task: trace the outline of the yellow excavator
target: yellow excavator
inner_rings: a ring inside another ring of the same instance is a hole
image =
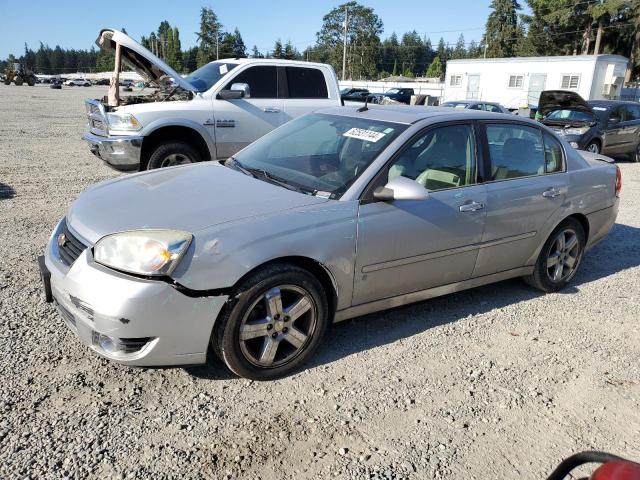
[[[4,73],[4,84],[9,86],[12,82],[16,85],[22,85],[25,83],[33,87],[36,83],[37,79],[34,73],[23,65],[19,63],[14,63],[7,67]]]

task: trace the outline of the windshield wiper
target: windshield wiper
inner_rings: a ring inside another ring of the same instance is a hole
[[[241,172],[245,174],[246,175],[256,178],[256,175],[243,166],[239,161],[234,158],[236,157],[231,156],[225,161],[224,165],[228,167]]]
[[[230,168],[240,171],[245,174],[258,179],[262,178],[270,183],[275,184],[284,188],[306,194],[315,194],[315,190],[304,187],[300,185],[295,185],[290,183],[285,179],[275,175],[263,169],[246,167],[233,157],[229,157],[224,164]]]

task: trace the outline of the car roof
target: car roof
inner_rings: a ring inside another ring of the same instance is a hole
[[[271,63],[276,64],[287,64],[303,66],[322,67],[327,67],[327,64],[323,63],[294,60],[271,58],[225,58],[223,59],[215,60],[210,63],[220,63],[220,62],[241,64],[252,63],[256,63],[267,64]]]
[[[507,116],[506,119],[504,114],[477,110],[461,109],[454,109],[447,107],[413,106],[401,105],[373,105],[369,104],[367,110],[363,111],[358,111],[363,107],[347,106],[326,108],[317,111],[319,113],[352,117],[357,117],[388,122],[406,124],[413,124],[426,119],[435,118],[439,120],[479,120],[483,119],[504,121],[507,120],[516,120],[527,123],[538,125],[538,123],[525,117]]]
[[[599,106],[606,106],[627,105],[640,105],[640,103],[631,101],[608,100],[591,100],[586,102],[590,105]]]

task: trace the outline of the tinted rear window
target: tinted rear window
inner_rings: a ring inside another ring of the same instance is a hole
[[[328,98],[328,93],[324,75],[320,70],[312,68],[296,67],[285,67],[287,82],[288,86],[289,98]]]

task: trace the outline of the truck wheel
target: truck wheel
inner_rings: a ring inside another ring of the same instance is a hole
[[[536,262],[534,271],[531,275],[523,278],[528,284],[547,293],[557,291],[565,287],[575,275],[580,265],[586,241],[583,227],[575,218],[568,218],[559,225],[551,234],[545,243]]]
[[[11,83],[11,81],[7,79],[5,79],[4,82],[5,85],[10,85]]]
[[[313,353],[321,342],[329,325],[329,310],[325,292],[319,281],[307,271],[294,265],[279,264],[269,266],[254,273],[237,287],[231,297],[235,300],[227,307],[216,323],[211,340],[213,348],[229,369],[239,376],[255,380],[272,380],[289,374],[298,369]]]
[[[639,143],[636,148],[634,152],[631,155],[631,160],[634,162],[639,163],[640,161],[640,143]]]
[[[28,86],[34,86],[36,83],[36,78],[34,77],[29,77],[27,82],[28,84]]]
[[[168,141],[157,145],[150,157],[147,166],[148,170],[172,166],[195,163],[203,160],[197,150],[188,143],[180,141]]]
[[[14,79],[14,81],[15,85],[20,86],[23,84],[23,80],[22,77],[18,76],[17,75]]]

